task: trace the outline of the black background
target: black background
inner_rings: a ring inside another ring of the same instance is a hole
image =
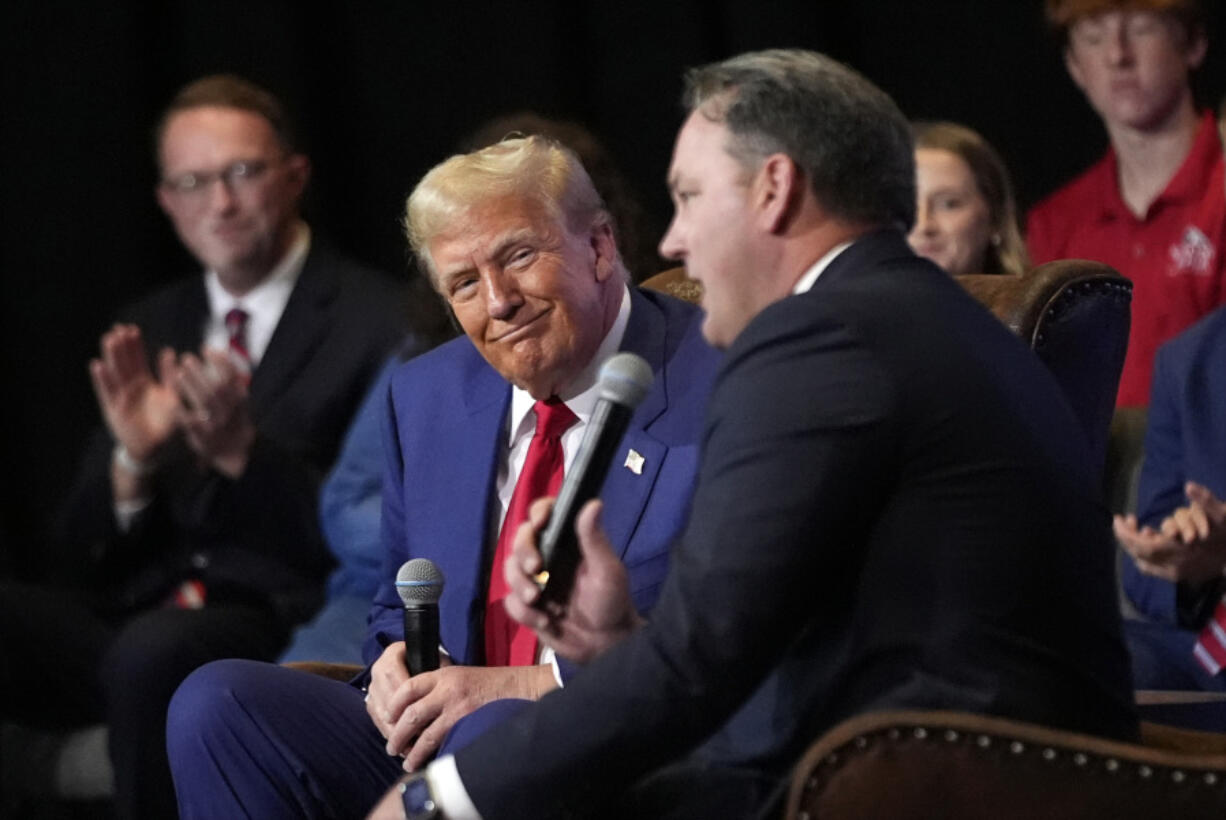
[[[662,233],[670,213],[663,180],[680,114],[678,100],[683,69],[749,49],[789,46],[817,49],[852,64],[892,95],[909,117],[959,120],[980,130],[1005,156],[1024,208],[1097,157],[1106,143],[1101,127],[1065,74],[1058,49],[1043,27],[1040,0],[785,0],[781,2],[593,2],[549,0],[479,4],[373,0],[331,4],[221,0],[174,2],[10,0],[0,13],[3,36],[1,161],[4,387],[2,563],[20,571],[36,566],[41,534],[71,476],[84,437],[98,418],[85,366],[118,306],[194,267],[155,204],[150,128],[177,87],[205,73],[234,70],[280,94],[293,112],[316,167],[306,212],[316,231],[360,259],[402,277],[409,276],[398,220],[404,197],[421,174],[451,151],[460,138],[489,116],[524,108],[580,121],[604,139],[643,202],[652,236]],[[1196,80],[1199,100],[1212,106],[1226,90],[1220,2],[1209,0],[1211,50]]]

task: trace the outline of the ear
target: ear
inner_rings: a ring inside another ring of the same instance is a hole
[[[760,226],[769,233],[777,234],[785,230],[794,215],[804,182],[803,175],[794,160],[781,152],[769,156],[764,160],[755,177],[751,192],[752,200]]]
[[[305,190],[311,174],[311,164],[309,158],[302,154],[293,154],[286,159],[286,175],[295,193],[295,198],[300,198]]]
[[[596,220],[589,233],[589,245],[593,254],[593,266],[597,282],[604,282],[617,271],[618,252],[611,222],[608,218]]]
[[[1073,48],[1071,44],[1065,46],[1063,54],[1066,68],[1071,78],[1077,87],[1084,92],[1085,89],[1084,76],[1077,58],[1073,52]]]
[[[173,219],[173,202],[170,194],[159,184],[155,184],[155,197],[159,205],[163,211],[169,218]]]
[[[1207,36],[1203,30],[1198,30],[1191,33],[1185,58],[1185,62],[1190,72],[1198,69],[1206,56],[1208,45]]]

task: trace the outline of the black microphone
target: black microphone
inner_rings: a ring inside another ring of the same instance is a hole
[[[424,558],[416,558],[403,564],[397,573],[396,589],[404,604],[404,632],[406,648],[405,660],[410,676],[439,669],[439,616],[438,603],[444,588],[444,576],[433,562]]]
[[[620,353],[607,360],[599,372],[599,399],[587,427],[572,467],[567,472],[547,525],[538,542],[545,570],[536,577],[543,592],[537,606],[547,601],[563,603],[567,600],[581,556],[574,529],[576,516],[584,504],[597,496],[635,409],[649,391],[654,378],[650,365],[643,358],[631,353]]]

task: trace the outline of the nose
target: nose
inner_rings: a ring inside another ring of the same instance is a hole
[[[1130,63],[1133,58],[1133,49],[1127,26],[1122,24],[1109,33],[1107,54],[1110,65],[1124,65]]]
[[[675,214],[665,234],[662,239],[658,248],[659,253],[663,258],[676,261],[684,261],[685,255],[684,245],[681,239],[677,218]]]
[[[927,204],[921,201],[917,203],[916,216],[916,220],[911,232],[912,235],[930,235],[936,232],[937,227],[935,222],[932,218],[932,213]]]
[[[482,272],[482,288],[484,293],[488,315],[492,318],[502,320],[510,318],[523,301],[513,276],[509,275],[499,268],[492,266]]]
[[[206,195],[209,203],[210,209],[216,212],[222,212],[227,211],[234,207],[236,200],[234,189],[224,176],[219,175],[209,182]]]

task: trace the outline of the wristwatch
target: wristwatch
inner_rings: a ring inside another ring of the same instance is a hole
[[[437,806],[430,785],[423,772],[419,772],[400,782],[398,786],[400,792],[406,820],[440,820],[442,815]]]

